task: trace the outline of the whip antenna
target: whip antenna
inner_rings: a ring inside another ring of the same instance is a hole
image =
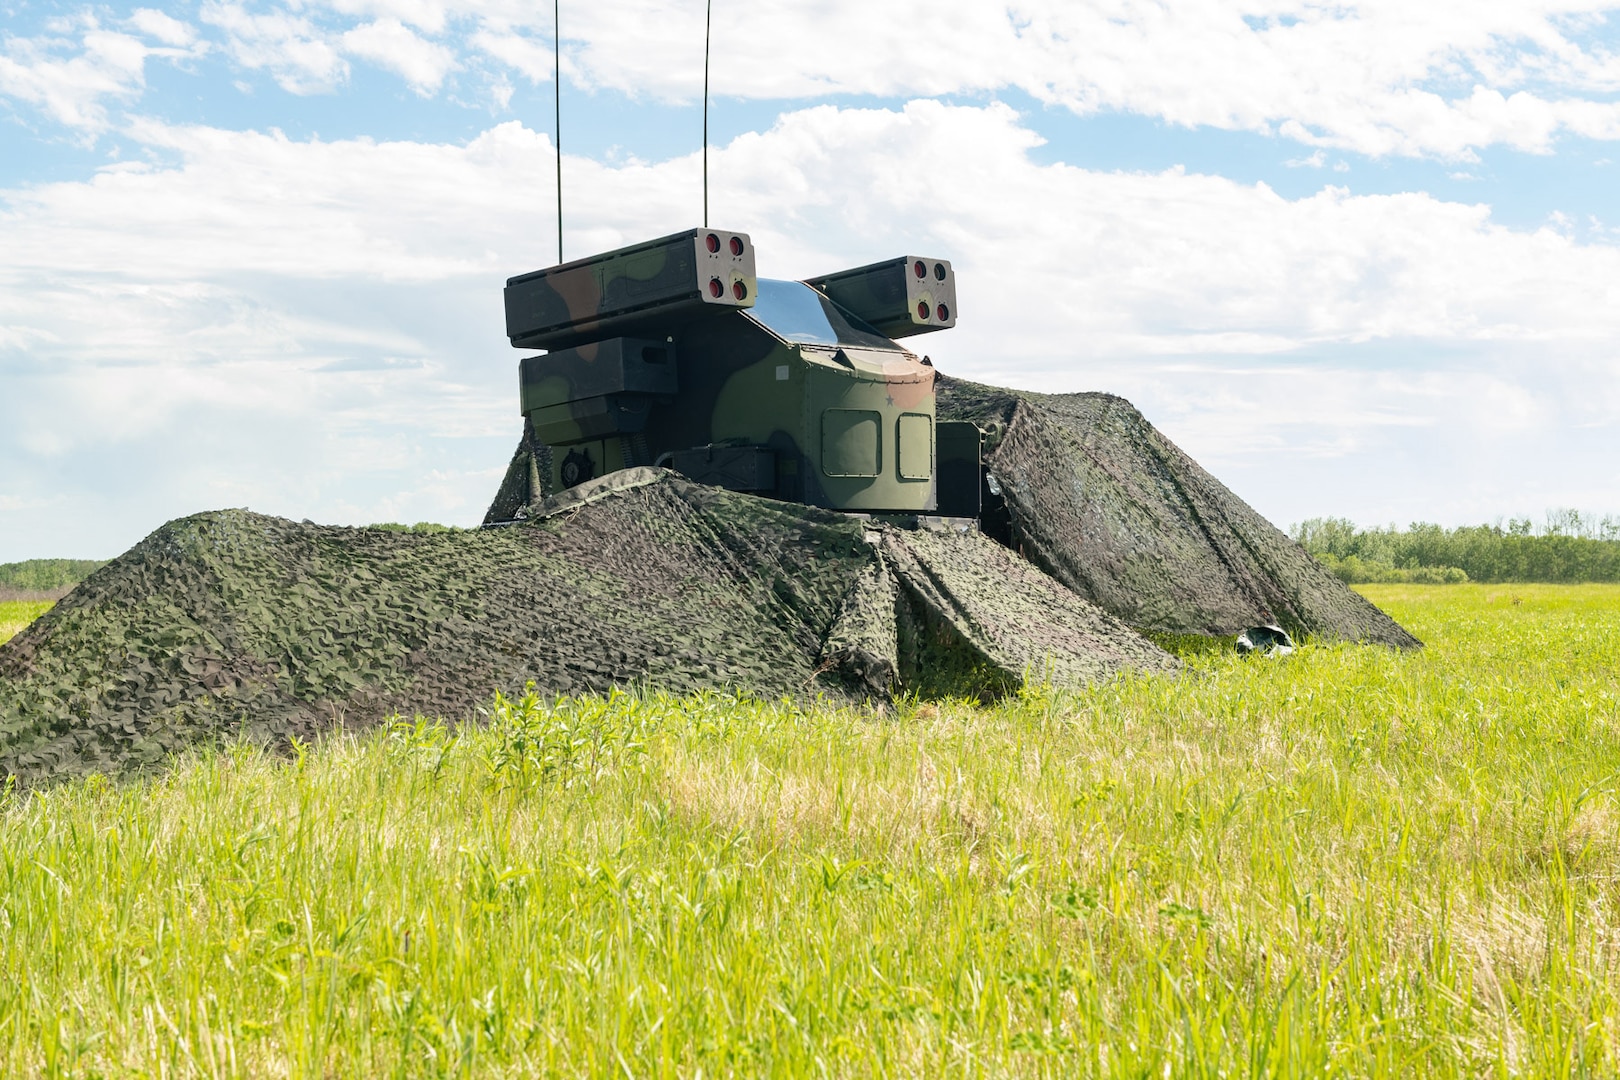
[[[557,227],[558,263],[563,263],[562,167],[562,157],[560,143],[560,0],[554,0],[554,138],[556,153]]]
[[[710,45],[712,18],[712,0],[706,0],[704,74],[703,105],[703,226],[707,229],[709,222],[708,159],[709,126],[708,121],[709,95]]]

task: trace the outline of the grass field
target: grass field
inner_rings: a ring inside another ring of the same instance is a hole
[[[141,785],[90,781],[10,798],[0,815],[0,1065],[5,1075],[282,1076],[480,1075],[1129,1076],[1611,1076],[1620,1060],[1620,586],[1369,586],[1365,591],[1430,644],[1422,653],[1311,645],[1285,660],[1196,655],[1183,677],[1125,680],[1076,695],[1029,694],[996,707],[911,703],[887,716],[750,704],[727,699],[496,702],[488,729],[451,732],[426,722],[321,744],[285,764],[244,747],[196,757]]]
[[[51,607],[51,601],[10,601],[0,600],[0,644],[8,640]]]

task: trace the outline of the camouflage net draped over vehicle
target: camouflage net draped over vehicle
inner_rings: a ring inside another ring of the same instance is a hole
[[[1124,671],[1170,670],[1174,659],[982,535],[903,530],[835,513],[693,485],[664,470],[642,468],[612,474],[534,506],[529,522],[505,528],[426,535],[318,526],[237,511],[205,513],[170,523],[91,577],[0,651],[0,768],[26,782],[93,770],[116,772],[155,763],[197,739],[239,733],[274,742],[377,721],[396,712],[461,717],[496,690],[515,691],[531,680],[549,694],[641,687],[679,693],[714,687],[771,697],[879,700],[901,689],[936,694],[992,695],[1016,688],[1028,674],[1068,686]]]
[[[1078,594],[1142,631],[1229,636],[1257,624],[1276,622],[1294,634],[1416,648],[1418,640],[1335,577],[1154,428],[1127,400],[1103,393],[1051,395],[995,388],[941,376],[937,382],[939,418],[1000,425],[1003,435],[986,460],[1005,497],[1013,547]]]
[[[547,478],[552,474],[552,450],[536,439],[531,425],[525,419],[522,435],[501,483],[484,519],[485,525],[507,522],[527,515],[530,505],[550,494]]]

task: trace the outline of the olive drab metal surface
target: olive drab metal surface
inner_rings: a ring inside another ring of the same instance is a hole
[[[746,308],[753,304],[755,265],[753,245],[746,234],[721,230],[695,229],[508,279],[504,294],[507,334],[514,347],[554,349],[636,332],[637,327],[695,318],[704,314]]]
[[[541,442],[560,445],[586,438],[635,434],[643,430],[653,402],[676,394],[678,384],[673,345],[665,341],[633,338],[613,338],[524,359],[520,364],[520,407]]]
[[[954,272],[949,261],[919,256],[905,256],[816,278],[806,281],[837,304],[893,339],[954,327],[957,307]]]
[[[541,484],[522,503],[624,468],[662,464],[708,484],[836,510],[914,513],[934,512],[939,502],[933,367],[894,338],[955,325],[955,285],[949,262],[910,256],[826,276],[810,283],[756,278],[753,243],[744,232],[696,229],[509,279],[505,293],[508,336],[514,346],[553,349],[520,362],[520,400],[528,434],[543,451],[530,455]]]

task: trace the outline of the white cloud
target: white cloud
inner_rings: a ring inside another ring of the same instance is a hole
[[[210,0],[201,7],[200,21],[218,28],[226,35],[226,49],[237,63],[252,70],[268,70],[283,89],[293,94],[308,94],[329,91],[347,79],[348,67],[332,39],[333,35],[308,18],[286,12],[252,14],[241,4]]]
[[[766,5],[718,3],[714,18],[713,90],[721,98],[802,100],[844,94],[910,97],[1019,91],[1082,114],[1122,110],[1175,124],[1257,132],[1319,148],[1373,155],[1421,155],[1467,162],[1489,145],[1546,153],[1562,135],[1620,140],[1620,55],[1608,41],[1620,0],[1428,0],[1093,0],[936,0],[925,9],[859,0],[784,0]],[[397,72],[421,95],[437,93],[453,69],[505,66],[536,83],[551,77],[551,7],[506,0],[296,0],[254,8],[244,0],[205,0],[199,17],[240,67],[269,71],[286,90],[302,94],[333,90],[347,78],[346,52]],[[567,6],[563,13],[564,67],[577,84],[656,100],[691,101],[702,89],[704,5],[685,0],[608,0]],[[74,70],[56,70],[69,60],[12,41],[0,70],[0,90],[44,107],[75,127],[105,125],[95,102],[139,92],[138,61],[90,52]],[[190,47],[190,26],[152,9],[139,9],[129,24],[171,46]]]
[[[445,28],[453,6],[437,0],[327,0],[331,9],[342,14],[364,16],[383,21],[402,22],[431,34],[441,33]]]
[[[356,140],[296,142],[282,135],[136,122],[129,135],[184,162],[180,169],[133,162],[107,167],[89,182],[49,184],[5,194],[7,240],[0,267],[110,266],[130,268],[143,281],[188,281],[249,272],[313,280],[374,277],[389,281],[441,281],[462,275],[500,273],[500,258],[521,257],[524,232],[552,228],[549,201],[524,198],[552,153],[547,138],[508,122],[464,146]]]
[[[488,90],[491,103],[496,111],[503,111],[509,108],[515,89],[511,81],[503,77],[498,77],[490,83]]]
[[[144,60],[155,51],[133,36],[103,29],[91,18],[76,26],[74,38],[6,38],[4,54],[0,54],[0,93],[41,108],[62,125],[88,133],[103,131],[109,124],[103,99],[133,99],[144,86]]]
[[[963,276],[966,341],[993,324],[1003,353],[1064,356],[1078,330],[1089,354],[1256,352],[1256,334],[1284,349],[1402,337],[1441,341],[1607,341],[1620,334],[1620,310],[1612,303],[1620,278],[1620,249],[1579,243],[1552,230],[1524,232],[1493,225],[1486,206],[1449,203],[1424,195],[1357,196],[1332,185],[1307,198],[1287,200],[1266,187],[1174,170],[1152,175],[1033,165],[1027,153],[1038,141],[1006,107],[958,108],[918,100],[899,112],[822,107],[788,115],[768,134],[743,136],[710,163],[715,205],[736,207],[745,222],[765,229],[761,258],[787,249],[791,274],[826,270],[817,260],[861,257],[928,242],[952,252]],[[970,312],[989,301],[989,318]]]
[[[1539,491],[1530,465],[1561,477],[1560,503],[1598,507],[1578,495],[1603,490],[1593,444],[1620,425],[1620,249],[1548,230],[1513,230],[1492,223],[1488,209],[1418,195],[1356,196],[1333,186],[1299,200],[1211,175],[1102,172],[1031,160],[1038,139],[1010,109],[916,102],[899,111],[809,108],[712,152],[715,223],[753,232],[767,276],[803,276],[915,249],[952,257],[960,275],[961,326],[914,342],[951,373],[1035,388],[1122,391],[1247,497],[1280,519],[1333,510],[1357,514],[1358,468],[1441,505],[1468,480],[1467,506]],[[227,499],[298,516],[363,520],[398,515],[476,520],[515,429],[514,353],[501,335],[500,285],[506,276],[552,262],[551,147],[545,136],[508,122],[461,146],[361,140],[296,142],[277,135],[141,124],[131,134],[180,165],[117,165],[82,183],[52,183],[6,193],[0,205],[0,364],[8,389],[0,407],[1,497],[43,498],[17,478],[80,475],[64,463],[117,458],[124,524]],[[700,209],[697,158],[617,166],[568,157],[564,177],[571,257],[690,225]],[[1299,502],[1335,489],[1307,479],[1340,470],[1348,504],[1314,508]],[[1476,462],[1500,461],[1497,480],[1478,481]],[[110,492],[81,488],[77,497],[103,504]],[[419,482],[435,470],[462,481]]]
[[[1309,144],[1380,154],[1464,155],[1473,148],[1498,143],[1539,150],[1562,129],[1609,139],[1620,133],[1620,109],[1610,102],[1563,97],[1560,91],[1607,93],[1606,80],[1592,72],[1595,56],[1559,30],[1560,15],[1614,6],[1580,1],[1510,4],[1366,0],[1356,3],[1275,2],[1238,5],[1195,0],[1161,6],[1120,1],[1094,5],[1056,4],[1033,15],[1024,37],[1048,62],[1034,64],[1031,91],[1079,110],[1114,108],[1160,116],[1173,122],[1282,133]],[[1546,97],[1537,93],[1531,73],[1542,67],[1564,76]],[[1292,15],[1292,21],[1246,22],[1244,15]]]
[[[1620,138],[1620,105],[1606,98],[1620,87],[1620,56],[1585,35],[1602,15],[1620,10],[1613,0],[1537,0],[1527,3],[1265,0],[1234,4],[1220,0],[1015,1],[940,0],[926,9],[856,0],[787,0],[772,5],[720,5],[714,25],[714,88],[719,96],[787,99],[839,93],[914,96],[1017,88],[1076,111],[1123,110],[1182,124],[1282,134],[1307,144],[1377,155],[1412,153],[1465,159],[1474,148],[1498,144],[1540,152],[1563,132],[1604,139]],[[565,12],[563,31],[578,78],[587,84],[657,98],[690,100],[701,90],[703,8],[676,0],[620,0]],[[458,9],[513,30],[549,31],[549,11],[517,19],[501,5],[472,2]],[[535,56],[512,57],[485,49],[528,73],[542,66]]]
[[[345,51],[373,62],[400,75],[419,95],[428,96],[438,91],[447,75],[457,64],[449,48],[422,39],[395,19],[382,19],[347,31],[340,38]]]
[[[516,70],[533,84],[551,81],[555,65],[551,43],[511,31],[496,31],[486,27],[480,29],[469,38],[470,46]]]
[[[174,48],[187,48],[195,43],[197,37],[196,28],[156,9],[142,8],[132,13],[128,21],[136,29],[147,36]]]
[[[872,4],[857,0],[789,0],[772,6],[717,3],[713,23],[712,84],[715,95],[749,98],[805,98],[830,94],[933,95],[1022,85],[1019,70],[1034,59],[1019,29],[1028,17],[1006,5],[965,0],[942,0],[924,10],[897,4]],[[621,3],[585,5],[563,14],[562,32],[579,79],[589,85],[663,99],[691,100],[702,91],[704,7],[679,0],[625,0]],[[548,20],[534,28],[548,32]]]

